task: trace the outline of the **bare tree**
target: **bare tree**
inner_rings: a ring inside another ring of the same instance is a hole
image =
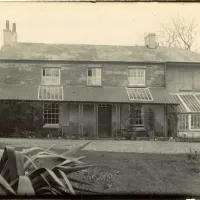
[[[161,26],[161,30],[158,34],[158,41],[159,45],[163,46],[174,47],[182,48],[188,50],[192,50],[193,47],[195,42],[195,38],[197,31],[197,25],[194,19],[190,20],[187,20],[184,18],[179,17],[181,16],[177,16],[173,18],[167,23],[162,23]]]

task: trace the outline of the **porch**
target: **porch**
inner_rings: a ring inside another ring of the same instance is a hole
[[[178,111],[178,135],[179,137],[188,138],[200,138],[200,93],[194,92],[183,92],[185,93],[180,93],[172,94],[175,99],[179,102]]]
[[[25,119],[14,123],[20,128],[36,131],[44,130],[48,134],[58,137],[94,139],[101,138],[115,138],[123,136],[122,132],[128,128],[135,130],[137,137],[147,137],[149,129],[149,109],[153,110],[155,117],[155,122],[154,131],[158,137],[169,137],[176,133],[176,131],[170,129],[172,120],[170,120],[171,116],[176,114],[176,108],[178,104],[168,92],[163,88],[136,88],[114,87],[77,87],[73,86],[65,87],[50,87],[27,86],[8,86],[2,89],[2,97],[0,94],[0,100],[6,104],[13,102],[21,104],[16,112],[17,114],[21,113]],[[131,117],[132,113],[131,108],[135,108],[134,117]],[[5,109],[2,113],[8,113]],[[132,124],[130,118],[134,119]],[[5,120],[1,122],[5,125]],[[29,113],[27,117],[25,115]]]
[[[92,103],[69,103],[60,103],[60,116],[59,125],[61,132],[60,136],[62,137],[69,138],[100,139],[124,137],[128,128],[131,126],[135,127],[136,136],[142,138],[149,137],[148,133],[149,129],[149,116],[150,118],[149,110],[152,109],[155,115],[155,125],[154,129],[156,137],[170,137],[174,134],[170,127],[170,114],[176,112],[176,109],[172,106],[168,105],[164,105],[138,104],[130,104]],[[135,116],[135,124],[131,125],[130,121],[131,107],[135,107],[136,111]]]

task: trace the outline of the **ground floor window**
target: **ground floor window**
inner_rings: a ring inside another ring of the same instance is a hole
[[[140,127],[141,125],[141,127],[144,126],[144,110],[142,106],[138,106],[137,108],[136,106],[135,120],[135,126],[136,126]],[[131,109],[130,110],[131,112]]]
[[[179,117],[179,129],[182,130],[187,130],[189,127],[189,119],[188,121],[189,117],[188,119],[188,114],[180,114]]]
[[[182,130],[200,130],[200,113],[196,113],[198,114],[179,114],[179,129]]]
[[[59,124],[59,104],[57,103],[45,103],[44,105],[43,114],[44,124]]]
[[[191,114],[191,129],[200,129],[200,114]]]

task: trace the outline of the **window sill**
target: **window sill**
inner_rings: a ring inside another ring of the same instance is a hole
[[[61,84],[59,83],[52,83],[54,84],[50,83],[44,83],[46,84],[42,83],[39,85],[44,86],[61,86]]]
[[[48,128],[57,129],[60,127],[59,124],[46,124],[42,127],[44,128]]]
[[[146,131],[145,127],[143,126],[136,126],[136,131]]]
[[[143,127],[136,127],[136,131],[140,131],[138,132],[142,131],[146,131],[147,130]]]
[[[180,129],[177,131],[182,132],[199,132],[200,130],[200,129]]]
[[[146,88],[146,85],[128,85],[127,88]]]
[[[194,89],[189,90],[181,89],[178,90],[181,92],[192,92],[193,90]]]
[[[87,85],[87,87],[102,87],[102,85]]]

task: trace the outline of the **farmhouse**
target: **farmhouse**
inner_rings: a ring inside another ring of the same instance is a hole
[[[118,136],[125,130],[133,126],[137,137],[143,137],[148,136],[150,128],[150,123],[153,111],[155,121],[154,132],[159,137],[183,136],[185,134],[192,137],[200,137],[200,55],[196,53],[176,48],[161,47],[156,44],[156,35],[152,33],[148,34],[144,41],[144,46],[131,46],[89,45],[28,43],[18,42],[16,24],[12,25],[11,31],[9,21],[6,21],[6,27],[3,31],[4,37],[4,44],[0,51],[0,101],[6,105],[10,102],[21,103],[20,112],[25,116],[30,116],[18,123],[19,130],[44,130],[57,136],[61,134],[64,137],[111,138]],[[130,122],[131,114],[134,110],[134,122]],[[1,122],[6,126],[6,121]],[[6,115],[7,111],[2,113]]]

